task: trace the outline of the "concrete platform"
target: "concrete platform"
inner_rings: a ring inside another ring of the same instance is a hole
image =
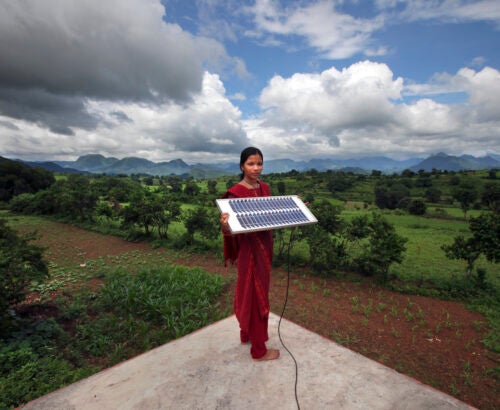
[[[59,390],[26,404],[22,409],[96,409],[222,409],[298,409],[295,397],[295,366],[292,358],[281,345],[278,335],[279,316],[271,314],[268,347],[281,349],[281,359],[265,362],[254,362],[249,355],[249,345],[240,345],[238,326],[234,315],[228,318]],[[447,395],[362,356],[288,321],[283,318],[280,329],[283,341],[298,362],[298,400],[301,409],[399,409],[471,409],[471,407]]]

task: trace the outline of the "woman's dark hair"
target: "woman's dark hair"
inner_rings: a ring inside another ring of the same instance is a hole
[[[247,147],[241,152],[240,159],[240,169],[251,155],[260,155],[263,161],[264,159],[261,150],[255,147]],[[240,175],[240,179],[243,180],[244,176],[244,175],[243,171]]]

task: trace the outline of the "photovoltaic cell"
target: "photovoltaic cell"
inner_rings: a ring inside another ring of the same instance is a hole
[[[307,207],[298,196],[279,196],[248,198],[216,199],[216,202],[221,212],[225,212],[229,213],[229,226],[232,233],[238,233],[282,228],[317,223],[317,220]]]

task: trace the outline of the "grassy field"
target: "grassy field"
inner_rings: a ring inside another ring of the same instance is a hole
[[[387,211],[382,214],[394,226],[398,234],[408,239],[407,240],[403,263],[391,265],[390,274],[401,281],[411,283],[433,282],[435,284],[451,281],[458,278],[463,278],[466,270],[466,263],[461,260],[449,260],[440,246],[451,244],[456,236],[461,235],[465,236],[469,235],[468,223],[462,219],[461,209],[453,208],[448,208],[446,212],[452,219],[440,219],[409,215],[400,212]],[[487,273],[487,281],[493,285],[496,290],[500,292],[500,265],[486,261],[483,256],[476,262],[475,267],[485,269]],[[362,215],[372,210],[364,210],[359,203],[350,203],[342,212],[340,218],[349,222],[353,217]],[[306,243],[300,243],[293,249],[292,254],[299,260],[306,260],[308,253]],[[333,205],[344,206],[345,204],[337,200],[332,200]],[[470,216],[476,216],[480,213],[474,210]]]

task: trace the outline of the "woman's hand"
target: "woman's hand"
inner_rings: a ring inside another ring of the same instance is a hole
[[[228,219],[229,221],[229,213],[225,213],[227,212],[220,214],[220,220],[221,228],[224,233],[229,233],[231,232],[229,226]]]

